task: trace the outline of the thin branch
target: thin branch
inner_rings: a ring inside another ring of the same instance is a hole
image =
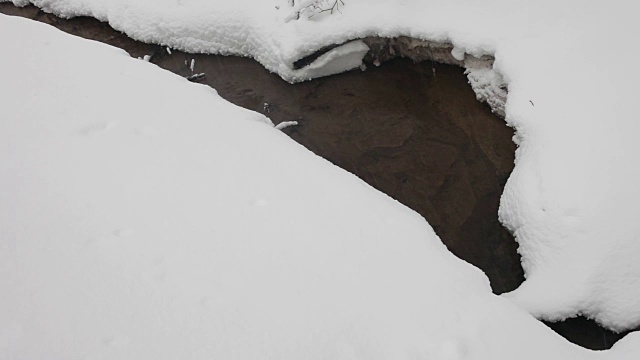
[[[320,11],[320,13],[329,11],[332,15],[334,11],[334,10],[340,12],[341,14],[340,8],[340,4],[345,5],[343,1],[341,0],[335,0],[331,7],[326,9],[324,9],[318,5],[317,7]]]

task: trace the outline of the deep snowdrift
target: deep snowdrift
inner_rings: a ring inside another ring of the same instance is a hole
[[[325,46],[374,35],[389,37],[401,35],[439,41],[450,41],[455,45],[454,54],[496,55],[495,71],[470,77],[483,98],[495,92],[485,84],[498,84],[503,80],[510,84],[505,120],[516,129],[517,155],[516,166],[503,195],[500,212],[501,221],[514,232],[519,243],[527,280],[520,288],[507,296],[539,318],[553,320],[583,314],[614,330],[630,329],[640,325],[640,266],[635,258],[640,252],[640,222],[636,221],[636,210],[640,197],[640,167],[636,165],[640,147],[634,138],[638,128],[635,104],[636,84],[640,82],[640,75],[626,68],[640,59],[639,49],[632,46],[639,31],[635,16],[635,3],[628,1],[586,3],[575,0],[543,0],[530,3],[496,0],[482,2],[426,0],[350,0],[334,16],[325,13],[286,22],[292,10],[288,0],[211,1],[207,0],[12,0],[17,5],[33,4],[62,16],[89,15],[105,21],[134,38],[195,52],[207,52],[250,56],[292,82],[357,66],[361,47],[334,50],[332,68],[312,67],[293,70],[293,62]]]
[[[449,254],[423,218],[289,140],[261,116],[226,103],[207,87],[193,84],[108,46],[66,35],[45,25],[0,15],[0,45],[14,57],[0,57],[0,97],[4,103],[0,108],[0,287],[0,359],[151,358],[155,359],[342,358],[534,359],[545,358],[578,359],[601,358],[626,359],[640,354],[638,334],[629,335],[608,352],[590,352],[568,343],[507,300],[493,295],[482,272]]]
[[[287,0],[210,1],[206,0],[32,0],[34,5],[63,16],[88,15],[103,20],[139,40],[164,44],[189,51],[229,53],[252,57],[291,82],[325,74],[315,67],[293,70],[293,62],[324,46],[372,35],[387,36],[407,35],[412,37],[453,42],[455,56],[492,54],[496,57],[495,69],[510,86],[505,120],[517,129],[517,165],[506,187],[500,212],[501,220],[515,233],[528,280],[509,297],[536,316],[553,320],[584,313],[615,331],[640,326],[640,264],[634,259],[640,252],[640,222],[636,221],[636,210],[640,197],[640,171],[636,159],[640,149],[634,138],[638,127],[635,105],[636,84],[640,82],[640,75],[626,68],[640,59],[639,50],[632,45],[639,30],[635,17],[635,3],[627,1],[588,3],[575,0],[545,0],[528,3],[499,0],[476,2],[461,0],[350,1],[336,14],[318,14],[314,17],[285,22],[292,10]],[[345,55],[344,68],[351,67],[359,49],[355,53],[338,48]],[[17,4],[27,4],[25,0],[13,0]]]
[[[327,74],[314,67],[293,71],[293,62],[323,46],[372,35],[387,36],[403,35],[433,40],[450,41],[456,46],[455,54],[496,55],[495,68],[510,85],[505,119],[517,129],[517,166],[506,187],[500,212],[501,220],[516,234],[528,280],[509,297],[536,316],[552,320],[580,314],[594,318],[609,328],[621,330],[640,326],[640,263],[634,260],[640,252],[640,224],[636,219],[636,205],[640,200],[640,171],[636,159],[640,149],[634,138],[638,127],[635,105],[636,88],[640,75],[626,67],[640,59],[638,48],[631,46],[639,29],[635,17],[635,3],[628,1],[586,3],[575,0],[545,0],[528,3],[499,0],[481,2],[421,0],[388,1],[376,0],[349,0],[339,14],[326,14],[285,22],[292,10],[285,0],[210,1],[206,0],[32,0],[33,4],[62,16],[89,15],[108,22],[136,39],[163,44],[190,51],[230,53],[254,57],[266,67],[291,81]],[[349,58],[341,64],[346,68],[356,64],[358,52],[336,49]],[[25,0],[12,0],[19,6],[30,2]]]

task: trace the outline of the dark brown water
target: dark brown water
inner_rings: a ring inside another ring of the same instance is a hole
[[[187,54],[174,50],[170,56],[162,47],[134,41],[99,21],[84,17],[64,20],[43,12],[34,7],[18,8],[2,2],[0,12],[26,17],[48,23],[75,35],[104,42],[124,49],[135,57],[154,54],[151,61],[164,68],[183,76],[193,75],[188,65],[195,58],[195,73],[206,73],[204,82],[215,88],[221,96],[240,106],[266,114],[275,122],[295,120],[301,124],[284,130],[291,138],[323,157],[356,175],[424,216],[453,253],[483,270],[489,278],[494,292],[501,293],[515,289],[524,279],[516,244],[510,233],[502,227],[497,218],[499,200],[506,181],[513,168],[515,146],[511,140],[513,131],[485,105],[478,102],[461,69],[451,66],[427,63],[414,64],[406,60],[394,60],[377,68],[372,66],[365,72],[356,71],[293,85],[286,83],[251,59],[210,55]],[[573,342],[592,349],[610,348],[621,336],[601,329],[593,322],[578,319],[550,326]]]

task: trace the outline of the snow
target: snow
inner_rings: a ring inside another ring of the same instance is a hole
[[[363,65],[362,60],[370,48],[363,42],[359,40],[350,42],[341,46],[337,47],[322,55],[311,64],[304,68],[306,76],[310,79],[334,74],[342,72],[346,70],[358,68]]]
[[[281,130],[289,127],[298,125],[298,122],[296,121],[283,121],[275,126],[275,127],[277,130]]]
[[[566,359],[620,359],[640,353],[638,342],[624,340],[610,352],[591,352],[568,343],[508,300],[492,295],[485,275],[449,253],[426,222],[415,213],[289,140],[261,115],[230,105],[210,89],[129,57],[119,49],[64,34],[45,25],[1,15],[0,43],[11,56],[0,59],[1,95],[6,106],[0,107],[0,186],[3,190],[0,211],[0,288],[0,359],[151,358],[155,359],[342,358],[534,359],[555,357]],[[22,68],[31,75],[26,78],[14,68]]]
[[[241,359],[254,358],[407,358],[415,356],[459,359],[468,356],[479,359],[510,358],[527,348],[525,358],[547,357],[558,353],[569,359],[598,355],[568,344],[516,306],[492,294],[484,274],[450,254],[421,217],[289,140],[262,116],[227,103],[208,87],[194,84],[108,46],[66,35],[40,23],[0,16],[0,40],[11,57],[2,57],[0,71],[5,85],[0,88],[6,105],[0,108],[0,187],[4,189],[1,202],[0,303],[0,359],[65,358]],[[19,67],[31,74],[27,78],[12,70]]]
[[[95,339],[109,338],[129,355],[154,350],[160,359],[188,348],[192,357],[212,351],[223,358],[273,357],[408,357],[406,351],[443,358],[571,358],[628,356],[638,350],[638,335],[629,336],[611,351],[597,354],[573,348],[519,311],[519,307],[539,318],[555,320],[582,314],[616,331],[640,326],[640,222],[636,220],[640,178],[636,90],[640,75],[627,67],[638,62],[636,9],[631,1],[585,2],[574,0],[541,0],[534,2],[451,0],[347,1],[337,14],[324,13],[285,22],[293,10],[286,0],[209,1],[205,0],[32,0],[35,5],[62,16],[92,15],[137,39],[187,51],[249,56],[291,82],[358,68],[365,49],[358,38],[403,35],[454,44],[454,57],[494,55],[494,69],[468,73],[478,97],[492,103],[506,97],[504,112],[507,123],[516,129],[516,166],[502,196],[499,218],[516,235],[527,279],[519,289],[498,299],[491,295],[480,273],[452,257],[421,218],[291,143],[271,127],[233,119],[264,118],[229,106],[208,90],[160,72],[148,63],[131,61],[113,49],[73,39],[73,57],[44,43],[47,38],[71,45],[72,40],[45,29],[30,25],[3,17],[1,39],[20,55],[2,59],[3,84],[2,131],[2,187],[12,190],[3,195],[3,228],[2,287],[13,290],[2,302],[3,315],[9,354],[72,349],[78,357],[105,345]],[[297,71],[292,63],[331,44],[344,44]],[[91,99],[91,93],[114,99],[115,107]],[[25,80],[10,70],[18,67],[34,74]],[[48,339],[48,346],[34,347],[26,339]],[[196,298],[213,299],[209,307],[193,305]],[[105,65],[98,73],[90,64]],[[47,335],[71,334],[51,340]],[[82,247],[80,239],[95,239]]]
[[[465,50],[461,48],[456,47],[455,46],[451,52],[451,53],[454,58],[459,61],[463,61],[465,57]]]

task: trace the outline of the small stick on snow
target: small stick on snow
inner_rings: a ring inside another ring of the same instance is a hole
[[[298,122],[296,121],[284,121],[275,126],[275,129],[280,130],[282,130],[288,127],[298,125]]]

